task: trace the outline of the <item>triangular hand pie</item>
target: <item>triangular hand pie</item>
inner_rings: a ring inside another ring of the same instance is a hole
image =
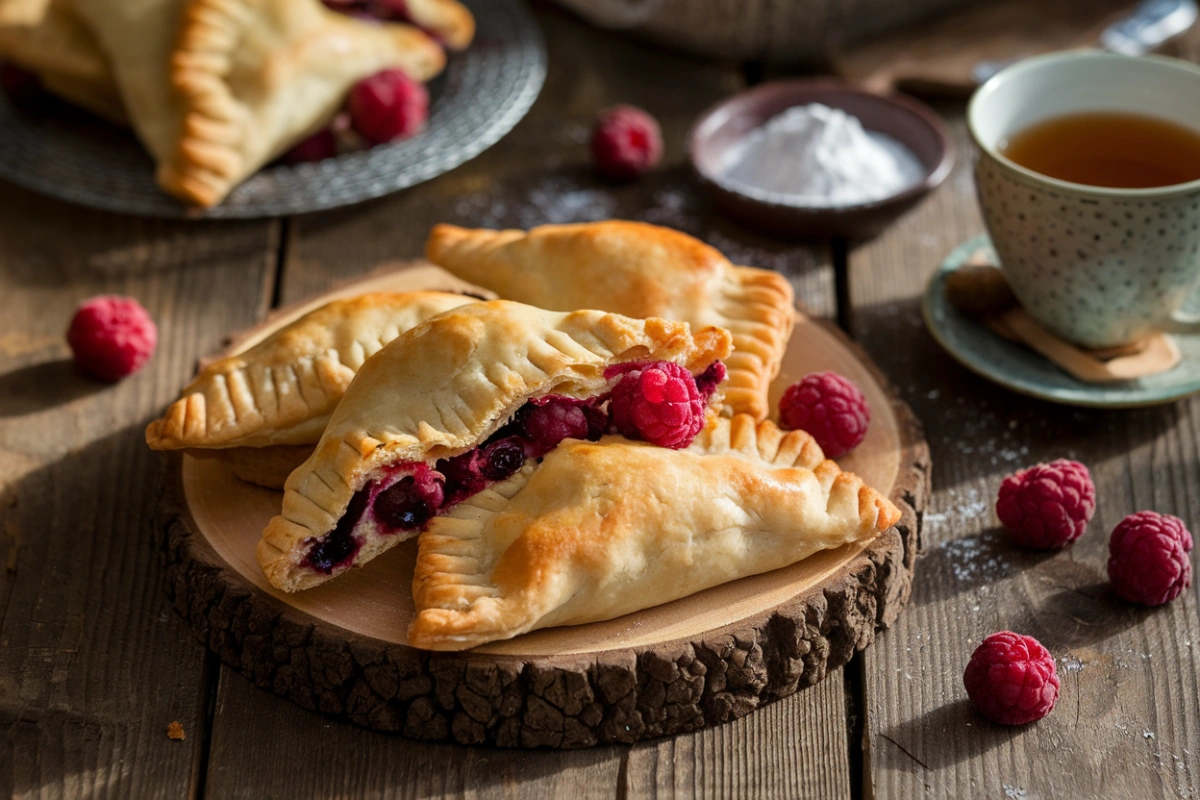
[[[147,444],[154,449],[261,447],[276,445],[312,445],[318,441],[331,413],[363,362],[399,335],[434,316],[457,307],[478,302],[470,296],[441,292],[373,293],[349,299],[332,301],[295,321],[244,352],[209,364],[181,393],[181,398],[146,429]]]
[[[819,551],[875,537],[899,520],[899,511],[883,496],[825,459],[806,433],[781,433],[768,421],[756,426],[748,416],[712,420],[710,434],[681,453],[609,437],[596,443],[569,441],[547,455],[541,465],[496,484],[432,521],[420,538],[413,585],[417,614],[409,629],[410,645],[429,650],[460,650],[541,628],[605,620],[675,600],[714,586],[793,564]]]
[[[313,456],[288,478],[281,512],[265,529],[257,558],[270,583],[288,592],[308,588],[362,563],[419,532],[431,518],[549,452],[565,439],[599,438],[609,426],[605,403],[614,384],[634,365],[667,360],[696,374],[708,400],[713,398],[720,360],[730,351],[729,332],[715,328],[690,330],[688,324],[658,319],[636,320],[599,311],[552,312],[506,301],[467,305],[433,318],[396,339],[363,365],[334,413]]]
[[[597,308],[637,318],[654,316],[685,321],[694,326],[713,325],[728,329],[733,335],[734,352],[726,362],[728,374],[724,401],[734,413],[748,413],[761,420],[768,414],[767,390],[779,367],[795,319],[793,291],[787,280],[771,271],[732,265],[719,251],[687,235],[668,228],[623,220],[592,223],[542,226],[529,231],[466,229],[444,224],[434,227],[426,246],[427,258],[458,276],[496,292],[502,297],[551,309]]]
[[[69,0],[0,0],[0,57],[38,75],[45,87],[67,100],[115,122],[124,122],[125,118],[119,95],[106,60],[94,38],[69,6]]]
[[[193,203],[213,205],[253,172],[331,119],[355,81],[387,68],[399,68],[418,80],[427,80],[443,68],[445,57],[441,46],[415,26],[395,23],[373,24],[327,9],[317,0],[71,0],[109,60],[136,132],[158,163],[158,181],[165,190]]]

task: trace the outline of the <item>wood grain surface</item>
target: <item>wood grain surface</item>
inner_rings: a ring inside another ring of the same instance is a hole
[[[1127,512],[1150,506],[1200,526],[1200,400],[1136,412],[1075,411],[1017,397],[971,375],[939,351],[920,325],[916,300],[928,274],[952,246],[981,230],[967,169],[873,243],[855,248],[793,245],[756,238],[712,216],[693,191],[679,145],[693,116],[762,70],[696,62],[591,30],[542,6],[552,62],[546,92],[529,118],[492,151],[436,181],[361,208],[261,225],[168,225],[91,213],[0,186],[0,573],[0,793],[22,797],[527,797],[1104,798],[1200,796],[1196,592],[1156,611],[1132,610],[1109,595],[1102,572],[1107,532]],[[216,664],[169,607],[148,524],[156,505],[151,480],[157,459],[141,447],[141,427],[179,390],[197,356],[215,350],[223,335],[261,318],[273,303],[304,297],[393,258],[417,255],[431,223],[523,225],[600,216],[630,216],[682,227],[746,262],[781,269],[810,308],[850,328],[926,422],[937,468],[913,599],[896,626],[848,666],[844,683],[830,679],[728,725],[649,743],[569,752],[505,751],[416,742],[370,732],[293,706]],[[1060,454],[1083,458],[1097,479],[1100,507],[1087,535],[1067,552],[1046,556],[1013,551],[997,528],[990,505],[1004,473]],[[981,636],[1003,626],[1039,635],[1059,659],[1063,698],[1048,720],[1016,731],[989,726],[968,710],[959,679],[966,659]],[[159,322],[162,345],[146,372],[112,388],[85,382],[69,369],[61,333],[77,300],[103,290],[137,295]],[[587,167],[586,131],[597,108],[620,101],[642,104],[661,118],[668,143],[665,168],[632,185],[596,183]],[[1200,59],[1200,35],[1193,33],[1172,52]],[[184,741],[166,739],[171,721],[183,723]],[[960,121],[961,105],[942,111]]]
[[[154,477],[157,460],[146,449],[141,431],[192,371],[194,361],[231,328],[253,321],[268,303],[278,227],[275,223],[221,226],[152,223],[81,210],[0,184],[0,474],[0,722],[8,744],[0,752],[0,795],[23,797],[180,797],[194,787],[203,763],[206,699],[214,673],[203,649],[176,620],[163,594],[162,573],[153,547]],[[110,387],[76,375],[62,334],[77,303],[90,295],[114,292],[138,297],[158,322],[162,346],[139,376]],[[181,721],[188,739],[171,742],[165,733],[170,722]]]
[[[1045,403],[995,389],[943,354],[921,325],[917,299],[933,269],[954,246],[982,231],[968,165],[964,162],[936,196],[883,236],[849,252],[851,331],[876,358],[927,425],[933,454],[935,491],[923,529],[924,549],[909,610],[865,655],[867,736],[866,794],[880,797],[1163,798],[1196,796],[1200,789],[1200,634],[1195,589],[1157,611],[1134,608],[1115,597],[1105,575],[1108,533],[1127,514],[1147,508],[1180,516],[1195,529],[1198,519],[1197,400],[1138,411],[1083,411]],[[1086,534],[1069,549],[1043,554],[1014,547],[998,525],[992,509],[1001,478],[1018,468],[1062,457],[1078,459],[1089,467],[1097,485],[1097,512]],[[1057,659],[1062,691],[1056,711],[1035,725],[1010,729],[984,722],[969,707],[960,678],[968,657],[984,636],[1003,628],[1038,637]],[[956,132],[965,152],[966,136],[960,120]]]

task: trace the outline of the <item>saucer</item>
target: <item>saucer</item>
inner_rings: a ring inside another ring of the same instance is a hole
[[[1100,385],[1078,381],[1030,349],[997,336],[981,324],[956,310],[945,296],[945,280],[952,271],[964,265],[973,253],[983,250],[993,263],[999,263],[988,236],[984,234],[966,241],[949,254],[929,281],[922,303],[923,316],[930,333],[950,355],[970,370],[1002,386],[1022,394],[1065,405],[1104,408],[1129,408],[1166,404],[1200,392],[1200,335],[1173,335],[1182,356],[1181,363],[1170,371],[1126,382]]]

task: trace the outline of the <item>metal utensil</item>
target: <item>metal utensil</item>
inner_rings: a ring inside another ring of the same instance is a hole
[[[1143,0],[1130,14],[1107,27],[1100,35],[1099,44],[1103,49],[1130,56],[1144,55],[1173,38],[1187,31],[1196,21],[1200,11],[1195,0]],[[978,62],[972,69],[972,78],[981,85],[1002,69],[1020,60],[1016,59]]]

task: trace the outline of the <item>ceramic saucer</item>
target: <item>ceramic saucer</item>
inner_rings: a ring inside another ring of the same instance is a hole
[[[1019,393],[1066,405],[1106,408],[1132,408],[1168,403],[1200,392],[1200,335],[1174,336],[1182,356],[1181,364],[1168,371],[1132,381],[1110,384],[1092,384],[1078,381],[1033,351],[999,337],[982,325],[959,312],[946,298],[945,281],[950,273],[964,264],[973,253],[981,250],[990,255],[993,264],[998,262],[988,236],[980,235],[960,245],[945,259],[928,283],[922,305],[924,319],[931,334],[948,353],[967,368],[992,381]]]

